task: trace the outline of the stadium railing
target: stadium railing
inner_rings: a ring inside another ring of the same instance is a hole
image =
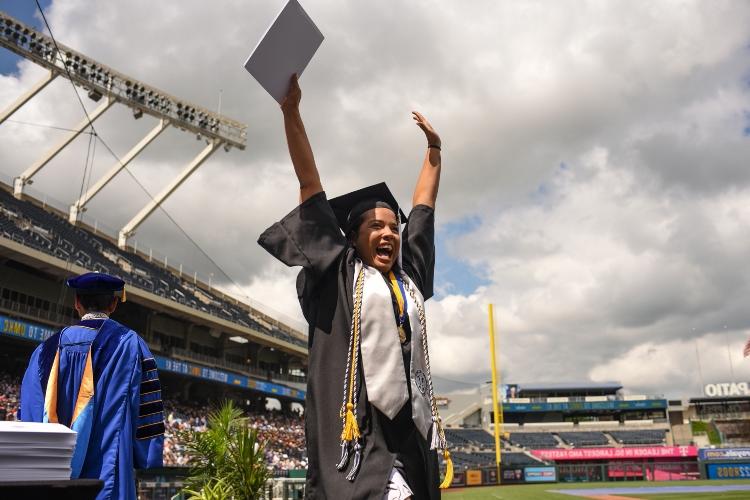
[[[210,366],[222,367],[239,373],[249,375],[266,380],[268,379],[281,380],[300,383],[306,383],[306,378],[301,376],[280,373],[231,362],[220,358],[193,352],[186,349],[175,347],[170,347],[167,351],[168,355],[175,358],[193,361]]]

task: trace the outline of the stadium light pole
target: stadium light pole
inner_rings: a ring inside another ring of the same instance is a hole
[[[494,414],[494,434],[496,458],[497,480],[501,485],[501,464],[500,441],[500,429],[502,422],[502,416],[499,409],[497,393],[499,380],[497,376],[495,346],[495,333],[493,311],[493,304],[489,304],[488,308],[491,363],[492,385],[493,412]]]

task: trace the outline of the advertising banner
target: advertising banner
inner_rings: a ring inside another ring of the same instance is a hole
[[[667,401],[664,399],[647,399],[630,401],[618,400],[595,402],[584,402],[580,401],[551,403],[547,402],[519,403],[504,403],[503,408],[503,412],[515,413],[565,411],[619,410],[638,410],[661,409],[667,408]]]
[[[35,341],[42,342],[54,334],[56,330],[52,328],[38,325],[15,319],[0,314],[0,333]]]
[[[508,400],[518,397],[519,390],[517,385],[513,384],[514,385],[504,385],[500,386],[500,391],[501,401],[504,403],[508,402]]]
[[[465,473],[462,471],[454,471],[453,482],[452,480],[451,486],[454,487],[465,486]]]
[[[698,456],[700,461],[717,460],[745,460],[750,461],[750,448],[734,448],[712,449],[708,449],[704,448],[699,450]]]
[[[742,463],[740,464],[708,464],[706,467],[707,477],[710,479],[750,479],[750,463]]]
[[[746,396],[750,396],[750,384],[747,382],[724,382],[720,383],[711,383],[704,386],[704,395],[708,397],[719,397]]]
[[[476,486],[482,484],[482,470],[466,470],[466,486]]]
[[[526,467],[524,470],[524,478],[526,482],[557,482],[556,473],[556,469],[553,467]]]
[[[301,400],[305,400],[305,391],[298,390],[270,382],[261,381],[222,370],[209,368],[184,361],[180,361],[155,355],[154,357],[159,369],[196,377],[235,386],[257,390],[272,395],[286,396],[294,399]]]
[[[540,449],[530,451],[533,455],[544,460],[564,461],[565,460],[596,460],[619,459],[660,458],[676,458],[695,457],[699,454],[697,448],[693,446],[646,446],[644,447],[608,448],[574,449]]]
[[[524,470],[520,466],[515,468],[502,468],[502,478],[501,480],[502,484],[507,484],[524,483]]]

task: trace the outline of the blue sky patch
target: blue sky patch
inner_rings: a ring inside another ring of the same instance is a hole
[[[48,34],[38,13],[36,2],[31,0],[4,2],[2,8],[4,13],[46,34]],[[0,51],[0,74],[4,75],[17,74],[18,70],[18,64],[23,58],[17,55],[8,49],[2,48]],[[51,0],[40,0],[40,4],[46,13],[51,4]]]
[[[435,296],[439,299],[448,294],[455,294],[468,295],[474,292],[478,287],[489,284],[491,282],[480,275],[477,269],[459,256],[453,255],[449,249],[450,243],[453,239],[460,237],[476,229],[481,223],[480,217],[472,216],[453,223],[442,225],[436,232],[436,259],[435,282],[436,287]]]

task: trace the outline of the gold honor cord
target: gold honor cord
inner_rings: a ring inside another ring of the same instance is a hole
[[[364,267],[362,267],[357,277],[355,288],[355,299],[352,317],[351,330],[344,384],[344,400],[340,411],[343,427],[341,437],[341,457],[336,469],[342,472],[347,466],[349,458],[349,448],[353,441],[354,461],[347,477],[348,481],[355,481],[361,460],[361,445],[359,441],[361,436],[357,420],[357,396],[356,387],[359,357],[361,318],[361,309],[364,280]]]

